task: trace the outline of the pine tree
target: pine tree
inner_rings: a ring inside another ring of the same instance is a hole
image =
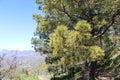
[[[39,14],[37,14],[33,15],[34,19],[38,22],[38,25],[35,32],[35,37],[32,38],[32,42],[34,46],[35,50],[40,51],[38,52],[48,53],[49,57],[59,57],[57,61],[56,62],[67,67],[75,67],[73,66],[81,61],[87,61],[91,62],[90,69],[90,79],[93,80],[95,79],[95,68],[98,60],[100,60],[104,57],[104,58],[108,58],[109,54],[107,53],[112,53],[116,49],[119,47],[119,38],[120,40],[119,33],[120,28],[119,25],[119,17],[116,17],[120,15],[120,0],[93,0],[88,0],[90,1],[84,0],[36,0],[37,4],[39,4],[39,9],[42,10],[45,15],[43,16]]]

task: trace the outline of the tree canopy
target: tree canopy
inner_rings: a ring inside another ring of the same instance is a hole
[[[51,63],[55,64],[57,63],[64,66],[69,68],[73,67],[77,64],[82,62],[83,63],[87,61],[88,62],[94,62],[102,60],[105,60],[106,57],[112,53],[116,51],[115,50],[119,48],[120,36],[119,38],[120,32],[120,24],[119,20],[120,16],[120,0],[70,0],[36,0],[36,2],[39,6],[39,10],[41,10],[44,14],[45,15],[38,14],[34,14],[33,17],[37,22],[38,24],[36,30],[34,34],[35,37],[32,38],[32,43],[36,51],[42,52],[44,53],[48,53],[49,57],[53,58],[57,57],[56,61],[54,63],[54,61]]]

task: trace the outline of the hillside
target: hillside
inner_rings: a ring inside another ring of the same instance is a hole
[[[25,66],[23,67],[36,67],[40,65],[40,63],[44,62],[45,56],[46,55],[41,55],[41,54],[31,50],[22,50],[24,51],[16,50],[2,50],[1,49],[0,54],[5,54],[5,60],[12,60],[13,55],[14,56],[16,56],[17,60],[17,61],[23,65]]]

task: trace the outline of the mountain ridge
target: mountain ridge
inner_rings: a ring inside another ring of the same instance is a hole
[[[5,60],[12,60],[14,56],[15,58],[16,56],[17,62],[18,62],[22,64],[28,65],[32,67],[37,67],[38,66],[43,62],[44,62],[46,55],[41,55],[40,53],[33,50],[9,50],[5,49],[0,51],[0,55],[6,54],[5,55]]]

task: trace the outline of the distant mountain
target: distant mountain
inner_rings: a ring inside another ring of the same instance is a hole
[[[13,56],[16,56],[17,57],[17,61],[26,66],[29,66],[34,67],[39,66],[41,62],[44,62],[46,55],[41,55],[40,53],[30,50],[22,50],[24,51],[16,50],[11,50],[3,49],[5,50],[1,50],[0,52],[1,56],[3,54],[7,55],[5,57],[6,60],[11,60]]]

